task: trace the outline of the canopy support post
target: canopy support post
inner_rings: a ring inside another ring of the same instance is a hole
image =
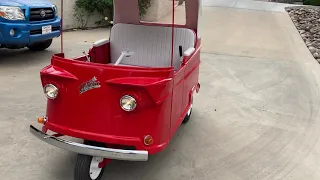
[[[174,28],[175,14],[175,0],[172,0],[172,47],[171,62],[171,66],[173,66],[174,51]]]
[[[60,4],[61,2],[61,27],[60,28],[61,34],[60,39],[61,37],[61,53],[63,53],[63,10],[64,12],[63,7],[64,9],[63,4],[63,0],[61,0]]]

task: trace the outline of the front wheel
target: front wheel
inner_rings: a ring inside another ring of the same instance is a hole
[[[28,46],[29,50],[34,51],[42,51],[50,47],[52,43],[52,41],[54,40],[50,39],[45,41],[35,43],[31,45]]]
[[[86,155],[79,154],[76,161],[74,176],[74,180],[101,180],[102,176],[103,176],[104,168],[99,166],[100,163],[103,162],[104,158],[98,157],[94,157]]]

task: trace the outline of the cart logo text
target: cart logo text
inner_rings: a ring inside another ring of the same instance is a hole
[[[79,88],[80,90],[80,94],[82,94],[88,91],[96,88],[100,88],[101,87],[100,82],[96,79],[98,78],[94,77],[92,79],[88,81],[81,84]]]

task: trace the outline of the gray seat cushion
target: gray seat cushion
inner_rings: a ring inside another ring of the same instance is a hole
[[[117,24],[112,27],[110,37],[111,63],[115,63],[120,56],[122,51],[128,51],[136,53],[132,56],[126,57],[122,60],[121,64],[133,65],[133,66],[156,67],[171,67],[171,47],[172,29],[171,27],[149,26],[144,25],[124,24]],[[175,70],[180,69],[180,63],[179,46],[181,45],[183,48],[183,52],[189,48],[194,47],[196,38],[195,34],[192,30],[184,28],[175,28],[174,35],[175,33],[174,43],[175,41],[174,60],[174,66]]]

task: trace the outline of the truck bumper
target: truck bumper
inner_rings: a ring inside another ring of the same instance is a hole
[[[61,32],[60,30],[61,22],[61,18],[57,18],[54,20],[43,22],[44,21],[37,23],[16,23],[0,22],[0,44],[9,45],[25,45],[25,46],[38,42],[54,38],[60,36]],[[52,32],[47,34],[42,34],[42,26],[52,25]],[[12,28],[15,32],[16,33],[12,36],[10,35],[10,31]]]
[[[138,161],[147,161],[148,159],[148,151],[126,150],[99,147],[82,144],[62,139],[52,136],[46,134],[32,126],[30,126],[30,132],[35,136],[41,140],[47,143],[60,148],[73,152],[81,154],[88,155],[96,157],[100,157],[117,160]]]

